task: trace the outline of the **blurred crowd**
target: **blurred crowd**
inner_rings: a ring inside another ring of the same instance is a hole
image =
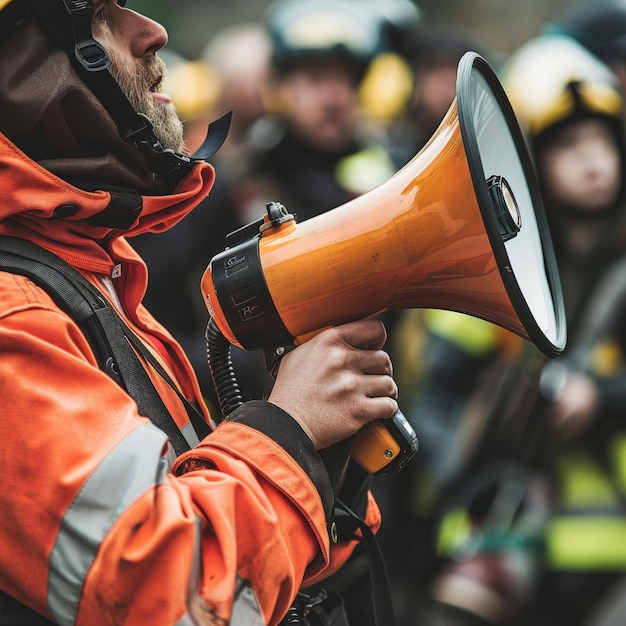
[[[183,345],[192,359],[208,402],[218,404],[207,363],[205,332],[208,317],[199,290],[200,279],[212,257],[226,248],[226,235],[263,216],[267,202],[280,201],[300,222],[334,209],[380,185],[403,167],[410,169],[457,97],[457,68],[466,51],[478,52],[493,67],[516,114],[534,169],[562,287],[569,342],[562,355],[549,360],[532,343],[486,320],[436,308],[383,312],[403,411],[418,435],[421,449],[399,475],[374,477],[374,489],[385,519],[379,537],[386,560],[398,626],[620,626],[626,623],[626,245],[624,97],[626,88],[626,0],[586,0],[556,19],[506,58],[494,55],[489,43],[451,25],[432,23],[412,0],[277,0],[260,23],[238,23],[213,36],[198,59],[186,59],[168,48],[163,54],[170,68],[164,82],[184,121],[189,155],[204,142],[208,122],[233,111],[229,136],[212,160],[217,172],[215,186],[204,204],[169,232],[132,241],[152,269],[146,304]],[[231,357],[244,400],[266,396],[272,384],[261,354],[232,347]]]

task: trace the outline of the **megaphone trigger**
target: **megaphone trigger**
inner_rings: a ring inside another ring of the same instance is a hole
[[[274,380],[277,374],[281,359],[288,353],[296,347],[295,345],[282,345],[263,348],[264,360],[264,364],[267,371]]]
[[[356,435],[351,451],[351,457],[365,470],[371,474],[381,474],[385,475],[398,473],[416,453],[418,449],[418,440],[415,432],[400,410],[390,420],[377,420],[362,428]]]

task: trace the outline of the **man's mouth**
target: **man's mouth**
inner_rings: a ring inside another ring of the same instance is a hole
[[[169,94],[162,92],[162,75],[159,75],[157,79],[154,81],[150,87],[150,90],[153,100],[166,104],[172,104],[171,96]]]
[[[171,104],[172,102],[171,96],[169,94],[162,92],[154,92],[150,95],[152,95],[153,100],[165,104]]]

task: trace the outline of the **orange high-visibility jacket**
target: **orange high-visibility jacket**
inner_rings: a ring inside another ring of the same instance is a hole
[[[250,626],[279,623],[302,583],[335,569],[347,557],[352,545],[331,545],[328,529],[332,498],[329,478],[317,452],[297,424],[277,407],[262,401],[246,404],[189,452],[173,461],[165,434],[138,413],[136,403],[98,367],[92,352],[76,323],[62,312],[45,292],[24,277],[0,271],[0,589],[61,625],[100,626],[128,624],[133,626],[212,625]],[[0,233],[31,239],[79,269],[116,306],[122,308],[125,319],[167,368],[187,398],[199,404],[208,418],[194,374],[181,349],[140,304],[147,284],[146,267],[119,231],[89,225],[84,219],[101,211],[109,204],[109,193],[80,191],[37,165],[0,134]],[[128,233],[165,230],[187,214],[211,188],[214,172],[210,165],[198,165],[171,196],[144,196],[142,213]],[[179,427],[188,425],[188,416],[175,392],[149,371]],[[370,498],[367,519],[374,529],[379,523],[377,507]]]

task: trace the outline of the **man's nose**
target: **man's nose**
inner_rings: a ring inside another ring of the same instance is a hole
[[[133,11],[130,11],[133,23],[131,43],[132,51],[136,57],[141,58],[147,55],[154,54],[164,47],[168,41],[168,35],[166,29],[159,23],[145,16]]]

